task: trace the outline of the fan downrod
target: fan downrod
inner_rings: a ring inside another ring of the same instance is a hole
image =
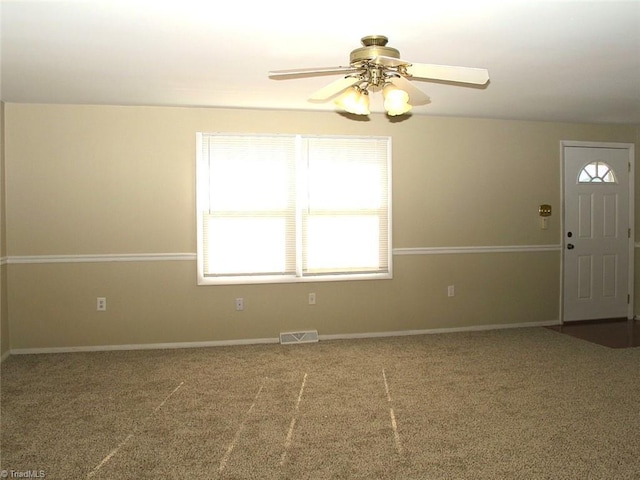
[[[361,41],[363,47],[353,50],[350,55],[350,62],[352,65],[367,61],[379,56],[390,57],[400,59],[400,54],[398,50],[394,48],[386,46],[388,42],[388,37],[381,35],[370,35],[362,38]]]
[[[388,42],[388,37],[381,35],[369,35],[371,36],[366,36],[361,39],[362,45],[366,47],[373,46],[385,46]]]

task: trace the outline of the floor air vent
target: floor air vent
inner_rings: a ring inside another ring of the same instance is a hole
[[[310,331],[290,332],[286,332],[280,333],[280,343],[284,345],[285,344],[290,344],[311,343],[318,342],[318,332],[315,330],[308,330]]]

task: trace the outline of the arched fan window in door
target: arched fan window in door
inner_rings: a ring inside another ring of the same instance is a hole
[[[585,166],[580,172],[578,176],[578,183],[617,183],[615,174],[610,166],[604,162],[596,161]]]

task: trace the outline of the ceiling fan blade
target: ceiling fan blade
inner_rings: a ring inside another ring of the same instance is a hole
[[[419,64],[415,63],[407,66],[406,70],[408,74],[416,78],[436,80],[483,85],[487,83],[489,79],[489,74],[487,70],[482,68],[476,68],[453,66],[426,64]]]
[[[424,105],[430,103],[430,98],[421,90],[416,87],[408,80],[404,77],[400,76],[396,77],[395,76],[388,79],[394,85],[404,91],[409,95],[409,103],[415,106],[420,105]]]
[[[337,67],[320,67],[304,68],[269,71],[267,75],[271,78],[298,77],[325,75],[344,73],[354,73],[360,70],[351,66],[346,67],[344,66],[339,66]]]
[[[403,65],[410,65],[410,62],[397,58],[386,56],[376,56],[370,60],[370,62],[377,65],[381,65],[387,67],[397,67]]]
[[[338,79],[334,81],[312,94],[309,99],[311,101],[325,101],[335,95],[348,88],[361,80],[359,77],[346,76]]]

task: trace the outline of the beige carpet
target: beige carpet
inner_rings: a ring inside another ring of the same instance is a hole
[[[45,473],[47,479],[271,479],[638,479],[640,474],[640,349],[609,349],[542,328],[326,342],[292,346],[269,345],[177,350],[13,356],[2,364],[1,468],[7,471]]]

